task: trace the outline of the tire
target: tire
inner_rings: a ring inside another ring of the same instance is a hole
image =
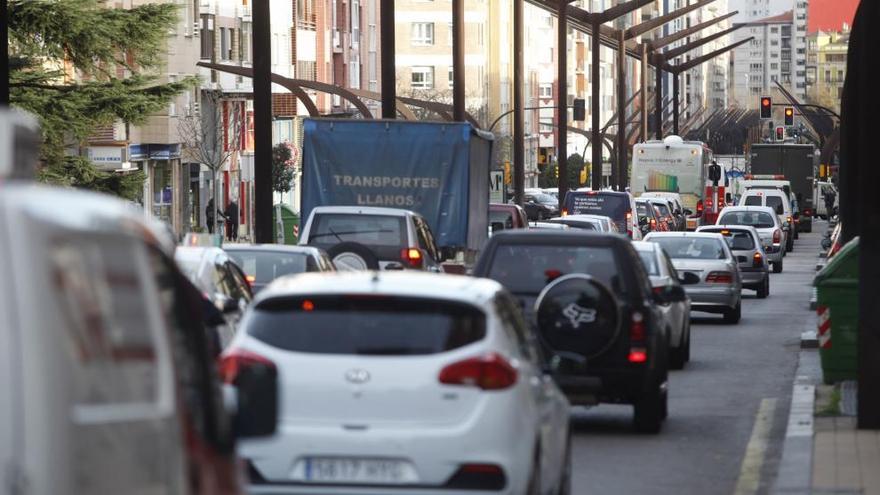
[[[770,289],[769,276],[764,278],[764,282],[761,287],[757,289],[757,296],[759,299],[763,299],[768,298]],[[775,264],[774,267],[775,269]]]
[[[569,438],[567,444],[565,456],[563,462],[562,470],[560,474],[560,482],[556,492],[557,495],[571,495],[572,469],[572,443],[569,433]]]
[[[783,269],[783,260],[782,262],[781,258],[779,262],[772,263],[773,273],[776,274],[782,273]]]
[[[724,313],[724,322],[730,324],[736,324],[740,322],[741,316],[741,302],[738,302],[735,308],[726,310]]]
[[[786,249],[785,248],[787,254],[787,252],[792,252],[794,248],[794,239],[792,238],[787,242]]]
[[[537,447],[533,462],[533,463],[529,477],[526,494],[529,495],[541,495],[542,489],[540,475],[540,452]]]
[[[687,362],[686,347],[686,341],[689,341],[689,336],[685,333],[685,329],[682,329],[682,334],[681,341],[676,349],[670,346],[669,351],[669,368],[675,370],[680,370],[684,368]]]
[[[642,396],[638,398],[634,404],[633,424],[636,431],[640,433],[651,434],[656,434],[660,432],[663,422],[668,415],[668,394],[665,390],[661,390],[661,385],[667,381],[668,374],[666,349],[658,357],[657,369],[649,387]]]
[[[690,363],[691,357],[691,332],[689,319],[687,325],[687,330],[685,348],[685,361]]]
[[[795,230],[794,237],[794,239],[797,240],[799,239],[799,235],[800,231],[797,227]]]
[[[345,271],[378,270],[379,266],[378,258],[371,250],[362,244],[351,242],[344,242],[334,246],[327,250],[329,256],[338,270]]]

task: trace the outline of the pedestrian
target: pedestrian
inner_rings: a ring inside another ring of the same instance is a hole
[[[835,194],[834,190],[829,187],[826,190],[824,198],[826,209],[827,215],[830,219],[830,217],[834,216],[834,206],[836,198],[836,194]]]
[[[235,200],[232,200],[227,206],[224,215],[226,218],[227,240],[232,241],[237,241],[238,235],[238,224],[239,208]]]
[[[213,234],[215,229],[215,212],[214,199],[210,198],[207,203],[205,211],[206,222],[208,231],[211,234]]]

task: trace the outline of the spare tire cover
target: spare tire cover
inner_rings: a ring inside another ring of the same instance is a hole
[[[560,351],[574,353],[588,359],[600,355],[609,349],[616,340],[620,330],[620,313],[617,299],[605,285],[585,274],[571,274],[560,278],[547,285],[540,294],[535,303],[535,308],[538,330],[544,343],[553,351]]]

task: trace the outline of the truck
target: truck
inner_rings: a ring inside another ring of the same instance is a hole
[[[632,168],[632,193],[636,198],[647,192],[656,193],[663,192],[680,194],[682,205],[685,209],[687,230],[694,231],[698,226],[714,224],[718,214],[727,203],[725,192],[730,183],[723,165],[720,179],[717,184],[709,178],[709,168],[713,162],[713,152],[705,143],[697,141],[684,141],[680,136],[668,136],[662,141],[649,141],[634,145]]]
[[[798,232],[812,232],[812,219],[816,212],[816,205],[814,199],[814,183],[818,167],[818,157],[815,147],[811,144],[775,143],[777,144],[752,144],[751,149],[749,171],[750,175],[764,178],[772,176],[789,181],[791,186],[791,192],[797,202]]]
[[[313,208],[320,206],[354,206],[387,207],[414,211],[424,217],[445,257],[455,257],[466,265],[471,264],[488,238],[490,162],[492,154],[493,136],[466,123],[454,122],[421,122],[382,120],[361,120],[317,118],[304,120],[300,218],[303,223],[308,219]]]

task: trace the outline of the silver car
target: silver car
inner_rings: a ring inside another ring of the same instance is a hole
[[[726,323],[738,323],[741,317],[741,297],[742,283],[736,260],[722,234],[689,232],[655,232],[648,235],[645,240],[659,244],[671,259],[674,267],[684,276],[688,273],[699,278],[699,283],[686,286],[686,291],[691,300],[691,309],[695,310],[722,314]]]
[[[663,297],[661,303],[657,304],[662,316],[662,320],[666,326],[666,334],[669,335],[670,367],[674,369],[682,369],[690,359],[690,298]],[[658,244],[651,242],[633,241],[633,246],[638,253],[650,278],[653,291],[658,295],[684,291],[679,275],[668,256]]]
[[[588,230],[592,230],[609,233],[617,233],[619,232],[615,223],[608,216],[585,214],[579,214],[553,218],[547,221],[554,223],[564,224],[576,229]]]
[[[783,269],[783,259],[785,255],[786,235],[784,228],[774,210],[770,207],[758,206],[733,206],[724,208],[718,216],[717,225],[742,225],[754,227],[760,236],[764,251],[772,267],[774,273],[781,273]]]
[[[762,299],[768,297],[770,288],[769,264],[763,248],[760,237],[756,229],[750,226],[734,225],[717,225],[698,227],[697,232],[703,232],[718,233],[724,236],[729,246],[737,260],[744,288],[757,291],[757,298]]]

